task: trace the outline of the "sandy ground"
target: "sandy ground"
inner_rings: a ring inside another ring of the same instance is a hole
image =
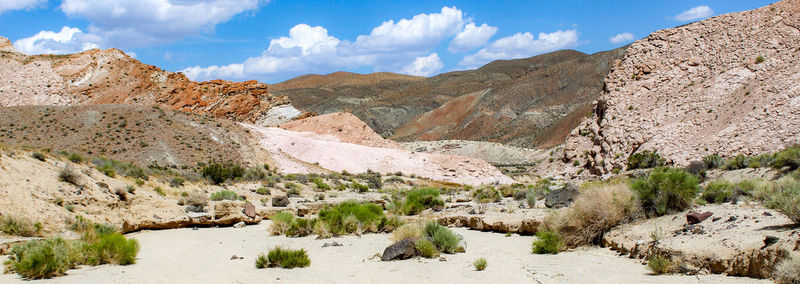
[[[463,229],[453,229],[465,237],[468,252],[462,254],[446,255],[446,262],[435,259],[414,259],[382,263],[377,256],[390,242],[388,234],[372,234],[359,237],[351,236],[320,240],[314,237],[288,238],[281,236],[268,236],[268,222],[243,228],[212,228],[145,231],[128,235],[139,240],[142,248],[135,265],[87,267],[69,271],[68,275],[55,279],[39,281],[34,283],[291,283],[483,283],[491,282],[530,283],[769,283],[763,280],[712,275],[693,276],[677,275],[651,276],[645,266],[632,259],[617,256],[614,252],[604,248],[589,248],[552,255],[534,255],[529,252],[534,237],[481,232]],[[259,253],[277,245],[308,249],[311,267],[299,269],[255,269],[254,260]],[[475,271],[471,264],[479,256],[489,260],[486,271]],[[15,274],[0,275],[0,283],[28,283]],[[322,248],[323,243],[337,241],[344,246]],[[233,255],[241,256],[245,259],[231,260]],[[8,256],[1,256],[0,261],[4,261]]]

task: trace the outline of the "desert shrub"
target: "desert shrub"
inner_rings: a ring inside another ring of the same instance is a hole
[[[380,173],[374,173],[368,170],[368,173],[359,175],[359,178],[361,178],[365,180],[367,184],[368,187],[372,189],[378,189],[382,188],[383,184]]]
[[[720,156],[716,154],[712,154],[707,156],[703,158],[703,163],[705,163],[707,168],[710,169],[721,168],[724,164],[724,159],[720,157]]]
[[[416,189],[407,192],[405,199],[405,201],[402,206],[402,212],[406,215],[415,215],[428,208],[431,208],[437,206],[443,206],[444,202],[439,197],[440,193],[439,189],[433,188],[422,188]]]
[[[74,163],[80,163],[84,161],[84,159],[80,154],[74,153],[70,153],[67,157],[68,160]]]
[[[6,263],[6,267],[9,272],[12,271],[27,279],[34,279],[51,278],[63,275],[70,269],[76,267],[82,257],[79,249],[75,242],[68,241],[61,238],[52,238],[54,239],[36,240],[15,245],[10,252],[10,258]]]
[[[423,257],[428,258],[432,258],[438,255],[439,253],[435,245],[430,241],[426,239],[420,239],[415,242],[415,248],[418,254]]]
[[[688,208],[699,190],[698,178],[681,169],[669,168],[657,168],[651,172],[648,176],[635,179],[631,185],[631,189],[638,194],[642,206],[647,214],[651,216],[660,216],[666,214],[671,211],[680,211]]]
[[[776,153],[774,162],[773,163],[773,167],[779,169],[787,167],[791,170],[795,170],[800,168],[800,145],[794,145]]]
[[[46,161],[46,156],[42,153],[37,152],[33,152],[31,155],[31,157],[38,160],[43,162]]]
[[[800,181],[789,176],[780,179],[774,182],[766,182],[756,189],[757,192],[754,192],[754,196],[758,199],[762,200],[763,204],[768,208],[777,210],[785,215],[796,223],[800,223]]]
[[[700,198],[709,203],[722,203],[731,201],[734,195],[735,191],[735,186],[727,181],[715,181],[708,184],[703,191],[700,196]]]
[[[290,174],[285,177],[290,180],[296,181],[303,184],[307,184],[309,180],[309,178],[307,175],[301,174]]]
[[[749,158],[746,156],[741,154],[726,160],[723,169],[728,170],[734,170],[747,168],[749,163]]]
[[[173,177],[170,182],[170,186],[175,187],[180,187],[184,185],[185,181],[186,180],[182,177]]]
[[[12,215],[8,215],[0,217],[0,231],[1,231],[7,234],[28,237],[38,236],[42,228],[41,223],[34,223],[29,219],[25,217]]]
[[[408,223],[399,227],[392,232],[391,241],[396,242],[409,238],[419,238],[423,237],[423,233],[422,229],[423,229],[421,225],[417,223]]]
[[[59,171],[59,175],[58,176],[60,181],[70,183],[70,184],[78,186],[80,182],[80,173],[76,170],[69,166],[65,166]]]
[[[109,164],[105,165],[104,165],[97,167],[98,170],[107,176],[112,178],[116,176],[116,172],[114,168]]]
[[[473,190],[472,195],[475,200],[481,203],[494,202],[499,202],[502,197],[499,191],[492,187],[481,187]]]
[[[127,195],[129,191],[127,187],[125,188],[117,188],[114,192],[118,197],[120,201],[126,201],[127,199]],[[132,188],[131,189],[132,192],[134,189],[136,189],[129,185],[128,187]]]
[[[268,267],[294,268],[299,267],[306,267],[310,265],[310,261],[305,250],[304,249],[296,250],[286,249],[279,247],[269,250],[267,257],[268,263]]]
[[[261,253],[263,254],[261,254],[257,256],[255,264],[256,268],[260,269],[267,268],[269,265],[269,261],[265,254]]]
[[[533,208],[536,206],[536,202],[538,199],[537,193],[533,191],[530,191],[526,193],[525,198],[529,208]]]
[[[121,233],[111,233],[99,234],[97,240],[87,245],[84,249],[85,264],[94,265],[109,264],[126,265],[135,263],[135,258],[139,250],[139,243],[134,239],[127,239]]]
[[[796,252],[790,252],[788,256],[777,264],[774,270],[774,276],[776,283],[783,284],[800,283],[800,255]]]
[[[533,244],[532,252],[536,254],[555,254],[559,253],[563,245],[560,235],[554,231],[544,230],[536,233],[537,240],[534,241]]]
[[[366,192],[369,190],[369,186],[356,182],[352,182],[350,185],[350,187],[360,192]]]
[[[648,268],[655,274],[661,274],[670,273],[673,269],[673,264],[669,259],[659,255],[652,255],[648,260]]]
[[[756,56],[755,63],[759,64],[764,62],[765,60],[763,56],[758,56],[757,58]]]
[[[328,226],[332,234],[337,235],[356,233],[361,231],[378,232],[384,228],[382,228],[387,219],[386,218],[381,207],[372,203],[360,203],[353,201],[346,201],[333,206],[327,206],[318,212],[318,218]]]
[[[242,179],[248,181],[252,181],[263,180],[267,178],[267,174],[263,169],[263,167],[249,167],[243,172],[242,176]]]
[[[329,185],[319,178],[315,178],[311,180],[315,185],[317,189],[322,191],[326,191],[331,189],[330,185]]]
[[[285,211],[281,211],[270,217],[271,222],[272,220],[271,230],[272,234],[277,235],[286,234],[289,230],[294,222],[295,216],[291,212]]]
[[[474,268],[478,271],[484,271],[487,265],[487,260],[484,258],[477,258],[473,263]]]
[[[285,235],[292,237],[299,237],[306,236],[312,233],[314,224],[317,222],[317,219],[313,219],[311,220],[303,218],[295,218],[291,223],[288,230],[286,230]]]
[[[660,167],[665,165],[665,159],[660,156],[656,151],[651,152],[649,151],[643,151],[641,152],[632,154],[628,158],[627,167],[629,170],[634,169],[644,169],[651,168]]]
[[[706,173],[708,169],[706,163],[698,161],[691,161],[684,169],[691,174],[692,174],[699,177],[705,177]]]
[[[400,217],[396,216],[390,216],[392,217],[388,217],[382,225],[382,230],[386,232],[393,231],[398,228],[405,224],[403,220]]]
[[[162,188],[158,186],[157,186],[153,189],[158,195],[162,196],[166,196],[166,194],[163,189],[164,188]]]
[[[202,211],[204,207],[208,205],[209,201],[209,197],[205,194],[200,192],[194,191],[196,192],[187,193],[186,196],[182,196],[179,200],[179,204],[189,206],[195,206],[198,210]]]
[[[123,162],[111,159],[100,157],[96,157],[92,159],[92,163],[96,166],[98,170],[102,172],[109,177],[113,177],[117,174],[121,174],[128,177],[137,178],[145,180],[149,180],[148,173],[142,168],[131,163]]]
[[[599,184],[587,187],[576,199],[570,208],[565,211],[552,213],[545,221],[545,228],[558,232],[566,246],[573,247],[582,245],[597,244],[602,238],[603,234],[619,224],[635,218],[641,210],[633,192],[623,180],[610,184]]]
[[[393,176],[388,178],[383,181],[385,183],[404,183],[405,181],[405,180],[397,176]]]
[[[228,190],[222,190],[211,194],[210,198],[212,201],[229,200],[235,200],[239,199],[239,197],[235,192]]]
[[[244,169],[240,166],[235,164],[229,163],[212,163],[207,166],[203,168],[201,172],[202,176],[206,178],[214,184],[219,184],[228,180],[232,180],[241,177],[244,173]]]
[[[270,195],[270,190],[266,188],[262,187],[261,187],[256,190],[256,191],[257,194],[262,195]]]
[[[140,179],[136,179],[135,182],[137,186],[143,186],[145,182],[144,180]]]
[[[429,239],[437,248],[439,251],[450,254],[455,253],[460,249],[459,245],[462,239],[461,236],[453,232],[448,228],[441,225],[435,222],[431,221],[426,224],[423,231],[425,237]]]

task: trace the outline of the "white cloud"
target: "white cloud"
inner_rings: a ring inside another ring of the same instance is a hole
[[[0,3],[0,14],[7,11],[14,10],[31,9],[42,5],[48,2],[46,0],[2,0]]]
[[[402,19],[396,22],[390,20],[373,29],[369,35],[358,36],[354,42],[339,39],[330,35],[324,27],[318,26],[314,27],[304,24],[298,24],[289,31],[289,35],[271,40],[268,48],[259,56],[249,58],[242,63],[237,63],[224,66],[192,67],[181,70],[192,80],[205,80],[221,78],[232,79],[258,79],[272,82],[310,73],[328,73],[348,68],[372,67],[376,71],[387,71],[420,74],[432,74],[441,69],[441,62],[437,54],[428,55],[440,42],[457,34],[465,21],[462,11],[455,8],[443,7],[440,13],[420,14],[410,19]]]
[[[615,37],[610,38],[610,41],[615,44],[621,44],[619,43],[629,42],[634,40],[634,36],[632,33],[626,32],[625,33],[621,33],[614,36]]]
[[[36,54],[65,54],[78,52],[99,47],[99,43],[101,39],[83,32],[79,29],[65,26],[59,32],[47,31],[41,31],[33,36],[26,38],[20,39],[14,42],[14,47],[23,53],[31,55]]]
[[[524,58],[577,45],[578,39],[578,34],[576,30],[571,30],[563,31],[559,30],[551,33],[539,33],[537,40],[531,33],[518,33],[512,36],[502,38],[495,41],[488,46],[471,55],[466,56],[459,62],[459,66],[470,68],[476,68],[494,60],[503,59],[511,59]]]
[[[411,63],[402,68],[400,72],[405,74],[419,76],[429,76],[435,74],[443,68],[443,64],[436,52],[430,55],[423,57],[418,57]]]
[[[465,52],[481,46],[485,45],[496,32],[498,28],[484,24],[477,26],[473,23],[469,23],[457,34],[450,44],[448,50],[455,53],[460,52]]]
[[[714,11],[708,6],[702,5],[704,6],[698,6],[682,12],[682,13],[674,17],[675,20],[680,21],[689,21],[696,20],[708,17],[714,14]]]
[[[247,11],[256,9],[263,0],[199,0],[193,1],[177,0],[131,0],[119,1],[97,0],[62,0],[61,9],[67,16],[84,18],[91,22],[87,32],[103,38],[110,46],[121,48],[128,48],[176,41],[186,36],[206,32],[211,32],[217,24],[227,21],[235,15]]]

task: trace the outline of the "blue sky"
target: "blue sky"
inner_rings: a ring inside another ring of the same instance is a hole
[[[436,1],[372,1],[200,0],[0,0],[0,34],[10,39],[18,49],[29,54],[56,53],[72,53],[92,48],[119,48],[145,63],[155,65],[171,71],[182,71],[192,79],[205,80],[219,78],[239,81],[252,79],[273,83],[308,73],[325,74],[340,70],[364,73],[382,71],[428,76],[450,71],[476,68],[495,59],[523,58],[561,49],[574,49],[587,53],[612,49],[644,37],[656,30],[673,27],[717,15],[757,8],[773,2],[760,0],[660,1]]]

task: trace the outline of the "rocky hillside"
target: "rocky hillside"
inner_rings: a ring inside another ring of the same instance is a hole
[[[131,162],[142,167],[155,163],[162,166],[173,166],[177,168],[196,168],[199,162],[220,161],[230,161],[242,164],[249,163],[259,165],[272,161],[246,130],[233,122],[208,116],[194,115],[151,107],[124,105],[83,105],[81,106],[20,106],[0,108],[0,143],[15,146],[26,146],[57,151],[65,150],[88,156],[103,156],[118,160]]]
[[[563,157],[564,161],[585,167],[597,174],[607,173],[615,168],[624,169],[628,155],[645,150],[655,150],[676,165],[683,165],[711,154],[730,156],[738,154],[755,154],[778,150],[800,141],[800,62],[800,0],[786,0],[759,9],[719,16],[679,27],[655,32],[646,38],[633,43],[605,80],[603,92],[595,106],[593,116],[586,119],[569,136]]]
[[[302,77],[271,86],[273,93],[291,98],[294,105],[304,110],[321,113],[344,111],[353,113],[379,133],[402,141],[423,140],[458,139],[490,141],[528,147],[548,147],[562,143],[568,133],[591,109],[591,102],[597,98],[602,86],[602,80],[610,69],[612,62],[622,56],[624,48],[588,55],[575,51],[560,51],[525,59],[496,61],[475,70],[451,72],[428,78],[424,78],[384,73],[361,75],[341,72],[323,76],[315,75]]]
[[[118,49],[92,50],[70,55],[42,55],[28,56],[15,50],[7,38],[0,38],[0,106],[35,105],[127,104],[144,105],[157,105],[167,108],[247,122],[269,123],[268,117],[278,118],[299,113],[288,111],[281,115],[270,115],[269,110],[274,106],[288,105],[287,98],[271,96],[268,92],[267,85],[254,81],[249,81],[238,83],[219,80],[204,82],[195,82],[188,79],[182,74],[169,72],[153,66],[144,64],[128,56]]]

